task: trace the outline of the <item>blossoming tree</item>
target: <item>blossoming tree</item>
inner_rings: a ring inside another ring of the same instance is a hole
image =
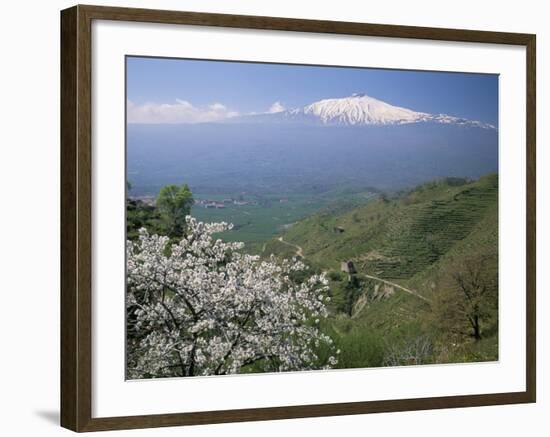
[[[240,252],[244,243],[232,243],[213,238],[214,233],[231,229],[231,225],[224,223],[205,224],[187,216],[186,223],[186,235],[179,243],[170,245],[168,237],[152,235],[142,228],[138,241],[127,241],[128,311],[128,377],[133,378],[229,374],[247,371],[278,371],[328,368],[338,363],[332,340],[318,330],[319,319],[327,316],[327,281],[323,275],[313,275],[301,283],[291,280],[295,273],[307,268],[301,261],[277,261],[273,258],[267,261]]]

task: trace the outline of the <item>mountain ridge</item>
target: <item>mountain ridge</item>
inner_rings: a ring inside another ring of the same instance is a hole
[[[253,121],[258,122],[273,122],[277,123],[294,122],[316,123],[321,125],[362,126],[377,126],[422,123],[452,124],[493,130],[497,129],[494,125],[475,120],[444,114],[432,114],[392,105],[363,93],[355,93],[347,97],[323,99],[301,107],[272,113],[254,114],[231,118],[231,122]]]

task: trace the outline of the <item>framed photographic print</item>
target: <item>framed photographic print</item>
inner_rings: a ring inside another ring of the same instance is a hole
[[[61,425],[76,432],[535,402],[535,35],[522,34],[88,6],[76,6],[61,12]]]

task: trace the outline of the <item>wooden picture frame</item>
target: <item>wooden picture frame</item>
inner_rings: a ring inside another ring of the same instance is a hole
[[[535,72],[536,44],[535,35],[525,34],[342,22],[249,16],[88,6],[75,6],[61,12],[61,426],[78,432],[185,425],[359,414],[536,402],[536,317],[535,258],[536,177],[535,158],[536,122]],[[91,173],[92,102],[91,79],[92,45],[91,28],[93,20],[103,20],[156,23],[350,35],[498,44],[522,46],[526,48],[526,130],[527,176],[526,211],[527,217],[526,278],[526,391],[456,396],[260,408],[119,417],[92,417],[92,216],[91,212],[92,196]]]

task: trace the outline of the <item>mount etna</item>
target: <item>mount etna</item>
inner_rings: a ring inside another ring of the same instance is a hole
[[[127,124],[127,153],[128,175],[136,194],[155,194],[161,186],[170,183],[188,183],[195,191],[272,191],[276,192],[330,190],[337,184],[341,186],[371,186],[384,190],[394,190],[442,177],[458,177],[475,178],[498,169],[498,131],[495,126],[478,121],[442,114],[429,114],[391,105],[363,94],[356,94],[345,98],[321,100],[303,107],[279,112],[232,117],[222,122],[186,124]]]

